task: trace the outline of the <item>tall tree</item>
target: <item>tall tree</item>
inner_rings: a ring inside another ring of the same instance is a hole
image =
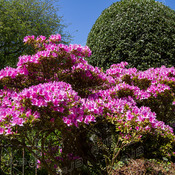
[[[34,35],[36,36],[41,35],[48,36],[51,34],[60,33],[62,36],[62,40],[66,45],[71,41],[71,36],[63,31],[66,26],[62,22],[62,16],[57,16],[58,7],[55,6],[53,0],[0,0],[0,69],[6,66],[15,66],[19,56],[23,54],[31,54],[31,50],[26,48],[23,43],[24,36],[29,35]]]

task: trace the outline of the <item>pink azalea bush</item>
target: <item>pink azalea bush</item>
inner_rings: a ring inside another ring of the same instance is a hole
[[[127,63],[123,62],[113,65],[104,73],[100,68],[91,66],[84,58],[90,57],[91,52],[87,46],[73,45],[67,46],[60,43],[61,35],[51,35],[47,40],[45,36],[38,36],[35,40],[35,36],[25,36],[24,42],[34,47],[37,52],[33,55],[26,55],[20,56],[17,64],[17,68],[6,67],[0,71],[0,84],[4,85],[0,92],[0,135],[12,138],[13,143],[17,144],[21,144],[33,154],[38,160],[38,164],[46,168],[50,174],[55,174],[57,168],[62,168],[69,165],[71,160],[81,157],[86,165],[92,155],[89,138],[91,134],[89,131],[101,130],[99,128],[100,123],[109,124],[115,129],[114,136],[121,144],[121,148],[131,143],[144,141],[141,139],[149,134],[153,135],[157,140],[161,139],[166,140],[159,148],[160,155],[169,157],[174,156],[173,151],[175,142],[175,138],[172,127],[167,124],[174,119],[175,105],[175,100],[174,96],[175,90],[175,71],[174,67],[170,68],[163,66],[159,68],[151,68],[143,72],[134,68],[126,69]],[[36,137],[40,139],[39,143],[41,155],[37,155],[34,150],[38,150],[35,144]],[[107,161],[106,165],[113,165],[115,159],[111,158],[113,162]],[[27,146],[27,144],[32,145],[33,149]],[[74,158],[70,158],[70,153]],[[61,149],[57,148],[61,145]],[[25,142],[20,141],[25,139]]]

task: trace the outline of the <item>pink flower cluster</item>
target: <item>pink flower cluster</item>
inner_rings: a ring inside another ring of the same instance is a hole
[[[166,66],[162,66],[159,68],[151,68],[145,71],[139,71],[135,68],[130,68],[128,69],[124,68],[124,67],[129,64],[126,62],[122,62],[118,64],[111,65],[110,69],[108,69],[106,70],[106,74],[109,75],[114,76],[115,79],[118,80],[122,81],[122,79],[125,75],[129,75],[132,80],[135,76],[136,77],[139,79],[147,79],[152,81],[152,83],[165,80],[170,81],[175,81],[175,69],[174,67],[168,68],[164,67]]]
[[[46,37],[41,35],[37,37],[36,40],[36,41],[43,42],[46,40]]]
[[[0,71],[0,83],[4,85],[4,89],[0,90],[0,135],[8,135],[16,137],[20,128],[25,128],[28,123],[32,126],[39,122],[43,121],[47,123],[47,127],[57,127],[58,122],[64,125],[63,131],[68,128],[73,129],[72,124],[78,128],[82,125],[85,127],[96,122],[98,118],[102,118],[112,123],[119,134],[119,138],[123,141],[127,143],[133,139],[138,140],[145,134],[150,133],[160,135],[171,140],[173,145],[175,141],[175,136],[173,133],[173,128],[163,122],[158,120],[158,115],[146,105],[138,106],[138,103],[148,99],[156,101],[159,95],[166,97],[167,93],[173,98],[167,99],[170,109],[174,110],[175,101],[174,94],[175,71],[174,67],[170,68],[163,66],[159,68],[151,68],[145,71],[139,71],[135,68],[126,69],[128,62],[123,62],[113,65],[104,73],[100,68],[91,66],[84,58],[91,55],[91,51],[87,46],[83,47],[79,45],[71,45],[67,46],[60,43],[61,37],[58,33],[58,35],[51,35],[47,41],[45,36],[38,36],[35,40],[35,36],[26,36],[23,42],[33,45],[37,51],[34,55],[25,55],[20,57],[16,69],[8,67]],[[56,160],[63,160],[58,150],[49,150],[43,154],[54,153]],[[51,163],[56,167],[55,162],[47,158],[47,163]],[[85,95],[80,94],[78,90],[84,91]],[[38,159],[38,166],[41,163]],[[85,89],[80,89],[82,87]]]
[[[77,51],[77,54],[75,55],[80,56],[85,56],[90,57],[91,55],[91,50],[87,47],[89,46],[82,47],[81,45],[73,44],[75,45],[70,45],[69,48],[70,52],[74,52],[74,55]]]
[[[119,123],[121,122],[120,119],[121,119],[118,115],[125,114],[123,115],[127,118],[122,118],[122,125],[122,127],[124,123],[123,122],[132,121],[130,120],[134,121],[135,125],[137,126],[144,125],[143,123],[147,121],[148,122],[149,121],[149,125],[148,124],[147,127],[148,127],[150,125],[152,128],[160,128],[163,130],[165,130],[171,133],[173,133],[173,129],[168,125],[164,125],[166,124],[162,121],[158,121],[156,118],[156,114],[155,112],[151,112],[151,110],[149,107],[143,106],[140,108],[137,107],[135,102],[131,96],[123,98],[117,99],[117,93],[115,97],[113,92],[117,91],[113,88],[110,89],[106,90],[100,90],[96,95],[96,102],[100,107],[100,115],[101,115],[105,112],[103,111],[105,108],[112,114],[117,114],[118,121]],[[130,109],[126,111],[125,110],[126,104]],[[90,95],[90,98],[92,98],[92,95]],[[96,111],[98,111],[97,108]]]
[[[49,37],[49,41],[52,42],[57,42],[61,41],[61,35],[59,34],[55,34],[57,35],[52,35]]]
[[[6,77],[9,77],[13,79],[16,78],[17,75],[27,75],[28,73],[27,69],[24,67],[23,69],[17,68],[5,67],[7,68],[5,68],[1,70],[0,71],[0,80]]]
[[[76,92],[72,90],[71,85],[68,84],[64,82],[54,82],[50,83],[47,83],[41,84],[27,88],[16,94],[11,96],[11,100],[3,98],[2,105],[3,107],[0,108],[1,118],[2,125],[6,120],[6,124],[8,121],[8,128],[13,127],[11,126],[17,125],[22,126],[25,121],[27,121],[27,119],[31,114],[36,119],[40,118],[40,115],[36,110],[33,114],[30,109],[30,106],[37,106],[38,108],[47,107],[53,110],[58,112],[63,113],[65,108],[69,107],[70,103],[72,103],[76,102],[79,98]],[[21,118],[22,114],[26,115],[26,119]],[[10,102],[14,104],[11,108],[9,106]],[[25,104],[27,111],[22,107]],[[8,104],[8,107],[5,106],[4,103]],[[28,100],[30,100],[30,104],[29,104]],[[12,120],[9,120],[9,116],[10,118]]]
[[[24,38],[23,42],[27,43],[28,41],[36,39],[35,38],[35,36],[33,34],[32,36],[28,36],[24,37]]]
[[[151,95],[152,93],[155,98],[157,95],[157,93],[161,93],[165,91],[166,90],[170,90],[170,87],[164,84],[160,84],[160,83],[156,85],[151,85],[146,91],[150,93]]]
[[[116,81],[122,82],[122,77],[124,77],[126,75],[130,75],[132,77],[133,75],[136,76],[137,70],[136,68],[125,69],[125,65],[126,66],[129,64],[126,62],[122,62],[120,63],[111,65],[110,69],[108,69],[106,70],[106,74],[111,76],[115,78]]]
[[[27,80],[27,79],[31,79],[32,76],[33,80],[36,75],[35,79],[39,82],[48,81],[53,80],[51,81],[57,80],[58,82],[58,75],[61,77],[60,73],[64,74],[63,76],[67,74],[67,71],[72,74],[72,77],[78,73],[81,74],[78,76],[83,78],[87,77],[95,82],[102,82],[101,84],[106,81],[106,85],[111,84],[115,84],[115,80],[110,76],[107,75],[103,72],[97,67],[95,67],[95,68],[87,63],[83,57],[86,57],[91,55],[91,51],[90,50],[87,46],[83,47],[79,45],[72,45],[68,46],[61,44],[47,43],[46,40],[43,44],[45,48],[46,49],[40,50],[35,54],[33,55],[24,55],[19,57],[19,60],[17,64],[18,67],[16,69],[12,69],[9,74],[8,70],[2,70],[2,78],[8,77],[8,82],[12,81],[9,79],[17,79],[22,76]],[[54,77],[50,77],[46,80],[44,75],[46,72],[39,73],[39,72],[43,66],[46,66],[46,61],[48,62],[49,59],[52,63],[54,59],[58,66],[50,70],[53,71],[55,76]],[[35,40],[39,43],[43,42],[46,38],[44,36],[40,36]],[[38,67],[38,70],[34,69],[36,70],[31,69],[31,65],[34,66],[34,65]],[[34,42],[32,39],[31,41],[29,36],[27,41]],[[63,66],[64,68],[65,69],[61,70]],[[69,71],[71,66],[71,72]],[[56,73],[59,72],[59,74]]]
[[[126,69],[127,62],[122,62],[112,66],[104,73],[100,68],[89,65],[84,57],[91,55],[91,51],[87,46],[83,47],[79,45],[72,45],[68,46],[61,44],[55,44],[61,40],[61,35],[51,35],[48,41],[44,36],[39,36],[35,41],[34,36],[26,36],[23,42],[41,45],[35,55],[26,55],[19,57],[19,61],[16,69],[8,67],[0,71],[0,83],[7,82],[7,89],[0,90],[0,134],[16,134],[13,132],[14,126],[22,127],[32,118],[32,122],[41,120],[45,114],[45,111],[56,114],[58,117],[52,116],[47,121],[53,124],[60,119],[68,126],[74,125],[78,127],[82,124],[87,124],[95,122],[98,117],[106,117],[107,120],[112,120],[118,128],[122,138],[126,140],[131,139],[134,131],[139,139],[144,132],[153,132],[157,133],[161,132],[165,134],[170,135],[174,138],[173,129],[162,121],[156,119],[156,113],[146,106],[138,107],[136,101],[140,101],[154,97],[155,101],[158,94],[164,94],[166,90],[174,97],[175,67],[169,68],[164,67],[148,69],[146,72],[139,71],[135,68]],[[81,96],[76,88],[82,84],[87,86],[86,89],[90,95]],[[38,81],[33,85],[27,83],[37,77]],[[146,88],[141,88],[143,80],[147,80]],[[175,103],[172,100],[172,108]],[[20,77],[24,77],[21,82]],[[21,84],[25,85],[21,89]],[[60,81],[61,77],[64,81]]]
[[[68,64],[64,62],[64,63],[61,62],[63,61],[61,58],[61,61],[58,55],[60,55],[63,57],[64,57],[65,61],[70,62],[70,59],[73,64],[72,66],[79,63],[80,64],[86,64],[87,67],[87,61],[84,60],[83,57],[88,57],[91,55],[91,51],[90,50],[87,46],[83,47],[79,45],[73,45],[67,46],[63,44],[48,44],[44,43],[45,45],[45,49],[37,52],[36,54],[32,55],[24,55],[19,57],[19,60],[17,64],[17,69],[26,69],[27,65],[27,64],[32,63],[40,65],[44,64],[46,63],[43,63],[45,59],[49,59],[50,60],[54,58],[54,59],[59,61],[60,62],[60,66]],[[41,42],[41,35],[38,40],[38,42]],[[16,76],[19,74],[15,74]],[[16,71],[16,69],[13,70]],[[4,72],[3,72],[4,74],[6,73]],[[2,76],[5,77],[5,75]],[[74,71],[74,68],[73,69]]]
[[[122,63],[116,65],[112,65],[110,69],[106,70],[106,74],[113,77],[116,82],[121,82],[123,87],[122,88],[133,90],[135,97],[140,100],[144,99],[148,99],[151,96],[157,97],[157,94],[163,93],[165,90],[172,91],[171,87],[167,84],[163,84],[166,82],[174,82],[175,80],[175,71],[174,67],[170,68],[165,68],[167,67],[163,66],[159,68],[151,68],[145,71],[137,71],[137,69],[136,68],[132,68],[128,69],[123,68],[123,67],[128,64],[126,62],[122,62]],[[135,77],[136,79],[137,77],[138,81],[146,79],[146,80],[150,81],[150,84],[152,84],[148,86],[146,90],[141,90],[134,81]],[[128,84],[123,83],[123,79],[127,74],[130,78],[130,79],[132,86]],[[121,84],[120,84],[116,86],[121,86]]]
[[[39,108],[46,107],[51,110],[56,111],[63,114],[62,118],[64,122],[69,126],[74,124],[78,127],[78,122],[83,122],[87,124],[90,122],[95,122],[95,118],[92,114],[98,114],[99,109],[95,111],[89,107],[95,107],[95,102],[93,102],[93,105],[88,102],[81,100],[81,103],[75,104],[81,99],[73,89],[72,91],[71,85],[64,82],[52,82],[48,83],[41,84],[27,88],[23,89],[21,92],[17,93],[11,94],[10,99],[8,98],[1,92],[1,96],[3,99],[1,103],[0,113],[1,117],[0,125],[4,123],[9,123],[5,125],[5,129],[9,129],[16,125],[23,126],[23,123],[27,122],[27,119],[32,115],[36,119],[40,118],[40,114],[36,111],[32,113],[31,109],[30,111],[31,106],[35,106]],[[92,111],[95,113],[91,114],[85,113],[85,109],[88,107],[90,108],[90,112]],[[70,114],[65,117],[64,111],[68,107]],[[24,120],[21,115],[25,115],[26,117]],[[21,106],[25,105],[26,110]],[[51,118],[50,121],[53,122],[53,118]],[[81,107],[76,106],[79,104]],[[4,132],[6,131],[8,130],[4,130]],[[30,104],[29,101],[27,101],[30,100]]]

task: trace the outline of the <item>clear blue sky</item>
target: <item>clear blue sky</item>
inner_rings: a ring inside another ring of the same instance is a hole
[[[70,43],[75,44],[80,44],[84,46],[86,43],[87,38],[90,31],[93,25],[104,9],[108,8],[111,5],[115,2],[120,1],[118,0],[58,0],[60,1],[56,3],[59,5],[59,9],[58,14],[59,16],[63,15],[64,24],[68,24],[68,26],[66,29],[73,37],[74,35],[73,41]],[[156,0],[160,2],[161,2],[172,9],[175,10],[175,0]]]

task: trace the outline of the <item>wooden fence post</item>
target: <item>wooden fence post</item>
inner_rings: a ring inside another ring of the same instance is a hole
[[[24,168],[25,170],[25,156],[24,158],[25,154],[25,148],[23,146],[22,151],[23,155],[23,159],[22,163],[23,161],[22,170],[22,175],[24,175],[24,170],[25,172]]]
[[[10,174],[13,175],[13,146],[11,144],[11,148],[10,159]]]

